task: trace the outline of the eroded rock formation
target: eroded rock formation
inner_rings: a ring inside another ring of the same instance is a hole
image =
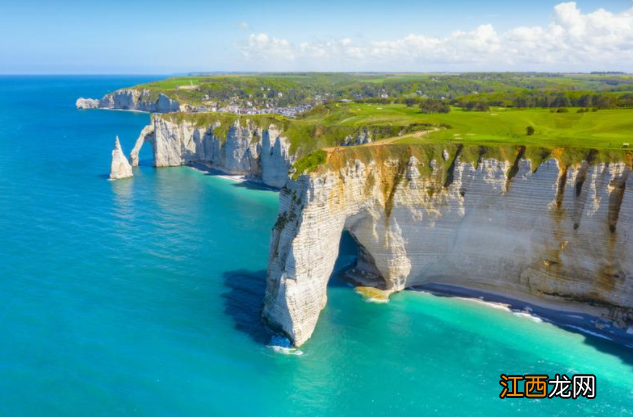
[[[435,150],[429,147],[402,148],[392,147],[362,147],[364,155],[351,155],[343,150],[330,155],[327,165],[314,173],[289,182],[281,192],[279,215],[271,240],[266,298],[263,317],[272,327],[283,332],[299,347],[310,337],[327,300],[326,287],[338,254],[338,246],[342,230],[348,230],[361,247],[354,277],[366,285],[394,291],[426,283],[445,283],[505,294],[518,299],[532,297],[546,303],[569,306],[582,306],[583,311],[610,319],[623,328],[633,325],[633,195],[633,176],[625,162],[599,163],[592,152],[576,162],[565,159],[564,151],[526,153],[525,147],[490,157],[482,152],[470,161],[462,147]],[[390,154],[384,155],[385,148],[393,149]]]
[[[79,109],[92,109],[99,108],[99,100],[95,99],[85,98],[78,98],[76,102],[76,107]]]
[[[347,146],[362,145],[371,143],[372,141],[370,132],[366,129],[364,129],[359,131],[356,135],[349,135],[341,142],[341,146]]]
[[[218,122],[205,126],[200,126],[186,120],[174,121],[157,116],[152,119],[152,123],[143,129],[130,156],[133,165],[138,163],[138,154],[144,142],[150,142],[153,148],[154,166],[159,167],[177,166],[198,163],[204,163],[228,173],[247,175],[259,179],[268,186],[280,188],[284,185],[288,177],[288,171],[295,158],[290,152],[290,143],[274,125],[270,125],[266,128],[261,128],[250,122],[237,120],[227,127]]]
[[[112,157],[110,179],[115,180],[133,177],[132,166],[129,164],[128,160],[122,150],[119,139],[120,138],[116,137],[114,148],[112,152]]]
[[[106,95],[101,100],[80,98],[76,102],[76,107],[82,109],[91,109],[95,108],[125,110],[130,110],[148,112],[161,113],[176,112],[180,110],[180,105],[178,101],[172,99],[161,93],[157,95],[153,94],[150,90],[126,89],[122,89]]]
[[[133,166],[138,166],[139,162],[139,154],[142,147],[145,142],[152,142],[154,138],[154,125],[153,123],[144,127],[141,132],[135,143],[135,145],[130,153],[129,163]]]

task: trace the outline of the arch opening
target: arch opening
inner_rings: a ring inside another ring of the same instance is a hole
[[[350,283],[357,287],[370,287],[378,289],[382,291],[388,290],[388,284],[379,271],[371,254],[349,228],[344,228],[339,243],[339,250],[337,259],[329,281],[327,286],[337,286],[343,283]]]

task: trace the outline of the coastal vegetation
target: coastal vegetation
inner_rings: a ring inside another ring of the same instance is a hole
[[[293,179],[297,179],[299,175],[312,172],[327,161],[327,154],[323,149],[319,149],[312,152],[299,159],[294,166],[295,172],[293,175]]]
[[[165,114],[161,116],[177,123],[186,121],[198,127],[214,127],[214,134],[223,140],[236,121],[264,129],[274,124],[290,142],[290,152],[299,156],[295,166],[295,176],[313,170],[327,160],[327,155],[338,148],[352,144],[359,148],[358,136],[370,137],[372,147],[378,144],[411,146],[416,145],[448,147],[461,146],[463,159],[471,152],[475,161],[480,153],[502,148],[515,149],[520,145],[539,155],[548,155],[558,148],[574,149],[570,161],[583,160],[587,149],[600,151],[601,155],[615,154],[617,159],[631,159],[628,148],[633,130],[633,77],[619,74],[505,74],[485,73],[461,74],[350,74],[287,73],[283,74],[243,74],[179,77],[142,85],[135,88],[149,89],[154,94],[162,93],[185,103],[212,101],[242,106],[284,106],[310,103],[309,109],[292,118],[274,114],[237,114],[230,112],[201,112]]]
[[[555,147],[571,147],[605,149],[621,149],[625,143],[631,142],[633,127],[633,109],[614,109],[579,113],[575,111],[551,113],[548,109],[518,109],[494,107],[484,112],[471,112],[454,106],[449,114],[425,114],[400,104],[388,105],[356,104],[337,103],[326,107],[320,112],[324,123],[337,123],[354,126],[383,124],[381,125],[404,126],[412,124],[422,124],[426,126],[437,126],[441,128],[422,136],[411,134],[403,134],[397,139],[397,143],[411,144],[424,143],[456,143],[488,145],[510,144]],[[526,126],[531,126],[534,130],[533,135],[526,135]],[[318,117],[307,115],[308,119]]]
[[[291,151],[304,156],[295,163],[296,175],[310,171],[325,161],[324,152],[314,152],[320,149],[347,148],[376,148],[375,144],[396,145],[437,145],[441,147],[464,145],[463,158],[470,153],[477,155],[480,148],[489,153],[502,147],[526,146],[530,152],[535,149],[543,150],[536,153],[548,155],[556,148],[567,148],[571,152],[570,163],[584,160],[588,149],[600,150],[602,155],[610,155],[619,160],[630,158],[631,153],[625,145],[630,142],[633,129],[633,109],[613,109],[594,112],[551,112],[547,109],[513,109],[494,107],[484,112],[474,112],[454,107],[450,113],[423,114],[419,109],[399,104],[385,105],[362,103],[341,103],[337,102],[319,106],[296,120],[274,115],[242,115],[211,113],[173,113],[160,116],[175,122],[187,121],[201,127],[217,124],[214,133],[221,138],[225,138],[230,126],[238,120],[242,123],[248,122],[259,128],[267,128],[272,124],[284,132],[291,144]],[[371,146],[342,147],[341,142],[348,136],[354,137],[366,131],[374,142]]]
[[[450,101],[453,106],[466,107],[469,102],[483,103],[489,106],[520,107],[633,107],[633,77],[621,74],[490,73],[436,74],[331,73],[268,73],[264,74],[222,74],[176,77],[140,85],[135,88],[151,91],[156,98],[159,92],[182,103],[194,105],[225,105],[234,104],[257,107],[271,106],[276,107],[316,104],[329,100],[349,100],[388,104],[398,103],[404,104],[431,98]]]
[[[451,109],[449,104],[445,101],[436,99],[425,99],[420,102],[419,106],[421,113],[431,114],[429,113],[450,113]]]

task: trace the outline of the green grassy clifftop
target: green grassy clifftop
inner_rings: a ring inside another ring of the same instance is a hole
[[[366,131],[375,143],[368,145],[341,147],[341,156],[358,157],[396,152],[402,149],[454,149],[460,145],[462,157],[474,161],[483,154],[505,160],[511,159],[518,147],[525,147],[525,156],[537,162],[553,154],[569,165],[584,160],[589,150],[594,150],[593,161],[628,160],[630,153],[625,147],[633,138],[633,109],[615,109],[579,113],[573,110],[563,113],[552,112],[546,109],[524,109],[492,108],[486,112],[470,112],[455,108],[449,114],[423,114],[417,109],[397,104],[330,103],[316,108],[295,120],[276,115],[239,115],[224,113],[172,113],[159,116],[176,123],[188,122],[201,127],[219,123],[215,133],[221,138],[226,137],[226,132],[235,121],[248,122],[260,128],[267,128],[273,123],[291,143],[291,151],[301,157],[295,165],[298,175],[326,162],[325,154],[333,152],[348,137],[356,137]],[[533,134],[528,135],[527,126],[534,128]],[[372,149],[381,144],[380,149]],[[323,153],[314,151],[324,149]]]

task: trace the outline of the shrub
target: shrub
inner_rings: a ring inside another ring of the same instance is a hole
[[[534,127],[532,126],[527,126],[526,131],[527,135],[530,136],[534,135],[535,131]]]
[[[419,107],[421,112],[426,114],[433,113],[448,113],[451,111],[450,107],[448,103],[442,100],[434,99],[426,99],[421,102]]]
[[[556,110],[556,113],[566,113],[570,111],[567,108],[561,107]]]
[[[473,111],[484,112],[489,111],[489,106],[487,103],[480,101],[470,101],[472,102],[468,102],[464,108],[467,111]]]
[[[327,154],[324,150],[320,149],[307,154],[294,163],[293,167],[296,171],[291,177],[296,180],[300,176],[306,173],[310,173],[316,170],[320,165],[324,164],[327,160]]]
[[[405,98],[403,101],[404,104],[408,107],[412,107],[419,102],[418,101],[418,100],[414,98]]]

